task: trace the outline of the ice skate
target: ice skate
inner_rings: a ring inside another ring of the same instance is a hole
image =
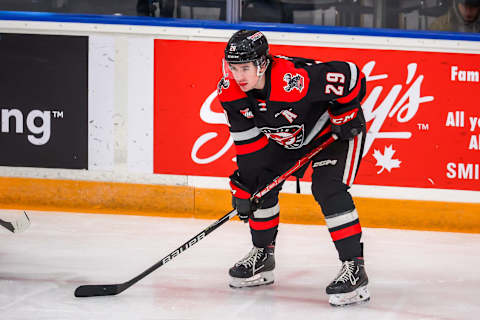
[[[235,288],[251,287],[272,284],[274,281],[274,276],[273,271],[275,267],[274,250],[274,245],[271,245],[264,248],[259,248],[254,246],[248,254],[234,265],[229,271],[230,277],[231,275],[230,287]]]
[[[366,302],[370,300],[370,295],[367,288],[368,278],[365,271],[363,258],[353,258],[352,260],[348,260],[343,262],[341,270],[337,276],[326,288],[326,292],[329,296],[329,303],[333,306],[342,306]]]

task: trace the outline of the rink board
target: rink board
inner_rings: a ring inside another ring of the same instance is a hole
[[[0,206],[21,209],[25,208],[79,212],[96,212],[207,218],[221,217],[230,207],[227,177],[235,167],[235,155],[224,116],[216,96],[216,84],[222,73],[219,62],[224,45],[235,29],[247,27],[263,29],[269,39],[273,53],[305,56],[320,60],[340,59],[355,62],[367,76],[367,94],[363,104],[368,126],[367,147],[357,180],[351,191],[356,201],[363,224],[370,226],[468,232],[480,232],[480,114],[474,97],[480,86],[477,63],[480,52],[480,35],[400,32],[339,27],[334,34],[330,28],[263,24],[239,25],[194,21],[187,23],[160,19],[146,20],[121,17],[94,17],[0,13],[0,32],[40,44],[43,37],[58,40],[57,46],[72,38],[82,42],[82,48],[71,52],[68,60],[77,67],[78,83],[56,80],[71,77],[73,69],[63,74],[48,68],[26,74],[22,79],[34,78],[46,88],[30,95],[14,94],[15,84],[0,96],[1,109],[11,116],[9,130],[1,132],[2,145],[10,146],[0,169]],[[310,169],[301,183],[301,194],[295,194],[295,181],[286,182],[281,197],[283,223],[323,224],[323,218],[310,193]],[[42,63],[53,58],[36,59],[37,50],[33,50],[28,59]],[[41,125],[37,122],[42,118],[49,120]],[[23,120],[23,131],[18,130]],[[25,97],[37,99],[28,102]],[[47,86],[54,83],[54,90]]]
[[[122,183],[17,178],[0,178],[0,208],[21,209],[122,214],[209,219],[218,219],[231,210],[230,192],[226,190],[209,189],[181,186],[149,185]],[[480,233],[480,204],[432,201],[385,199],[354,197],[362,225],[366,227],[376,227],[457,232]],[[281,212],[280,219],[281,223],[308,224],[325,224],[321,211],[311,195],[281,193],[280,198]]]

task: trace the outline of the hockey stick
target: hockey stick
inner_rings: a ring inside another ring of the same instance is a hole
[[[24,210],[24,216],[11,222],[0,219],[0,225],[4,227],[13,233],[19,233],[25,231],[30,225],[30,220],[28,216]]]
[[[148,275],[197,243],[237,214],[236,209],[228,213],[193,237],[152,266],[132,279],[120,284],[98,285],[83,285],[78,287],[74,292],[75,297],[107,296],[116,295],[122,292]],[[251,199],[259,199],[288,178],[293,173],[311,160],[318,153],[337,139],[331,137],[320,145],[316,147],[305,156],[299,160],[287,171],[273,180],[272,182],[262,189],[254,194]]]

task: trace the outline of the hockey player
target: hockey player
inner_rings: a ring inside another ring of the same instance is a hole
[[[322,210],[328,228],[342,264],[340,272],[326,288],[330,303],[336,306],[368,301],[370,297],[367,289],[368,279],[364,269],[362,233],[358,215],[348,189],[352,185],[360,163],[365,137],[365,122],[360,103],[365,93],[365,78],[356,65],[350,62],[335,62],[322,63],[309,59],[270,55],[267,39],[261,32],[253,30],[240,30],[231,37],[225,49],[224,74],[218,85],[218,96],[227,116],[236,151],[238,168],[230,177],[233,206],[242,220],[249,223],[253,245],[251,251],[228,271],[231,277],[230,287],[237,288],[273,284],[275,263],[274,252],[280,212],[278,197],[281,186],[269,192],[258,202],[253,203],[249,200],[251,195],[283,172],[315,146],[321,143],[333,134],[339,139],[313,158],[312,193]]]

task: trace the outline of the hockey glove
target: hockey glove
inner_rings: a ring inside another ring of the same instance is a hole
[[[349,140],[353,138],[360,133],[366,125],[363,113],[361,108],[355,108],[348,111],[341,113],[341,111],[337,113],[337,112],[334,113],[330,111],[330,117],[332,128],[331,127],[332,134],[336,135],[338,139],[343,140]]]
[[[238,170],[236,170],[230,177],[230,184],[232,196],[232,204],[233,208],[237,210],[238,215],[241,220],[247,223],[251,215],[256,209],[255,205],[250,199],[251,195],[249,192],[247,187],[241,182],[240,177]]]

